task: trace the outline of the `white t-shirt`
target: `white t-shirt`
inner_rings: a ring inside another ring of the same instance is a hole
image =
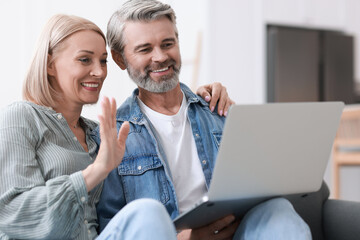
[[[188,105],[185,97],[183,93],[183,98],[181,106],[177,114],[169,116],[159,113],[149,108],[138,98],[139,105],[143,113],[148,117],[155,129],[160,142],[166,155],[171,173],[173,178],[173,182],[177,197],[180,214],[191,207],[205,195],[207,191],[205,180],[200,161],[198,156],[194,138],[192,134],[191,126],[187,116],[187,111]]]

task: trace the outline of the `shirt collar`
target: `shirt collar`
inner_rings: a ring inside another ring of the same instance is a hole
[[[130,97],[126,99],[126,101],[122,104],[118,110],[116,115],[117,121],[124,122],[122,121],[127,121],[131,122],[135,124],[143,124],[144,122],[144,116],[142,112],[138,103],[137,97],[139,93],[139,89],[137,88],[136,88]],[[198,103],[203,105],[204,106],[208,106],[208,103],[199,96],[193,93],[185,84],[181,83],[180,84],[181,90],[183,91],[187,101],[190,104]]]

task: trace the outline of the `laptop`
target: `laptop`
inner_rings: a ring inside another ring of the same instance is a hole
[[[342,102],[309,102],[305,103],[276,103],[253,105],[236,105],[232,106],[226,119],[221,141],[208,193],[189,210],[179,215],[173,222],[178,230],[189,228],[197,228],[211,223],[229,214],[233,214],[237,217],[243,217],[248,210],[262,202],[274,197],[304,193],[316,192],[320,189],[330,155],[344,105]]]

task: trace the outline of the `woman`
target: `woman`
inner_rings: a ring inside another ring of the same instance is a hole
[[[112,169],[120,164],[125,148],[125,142],[129,127],[126,123],[117,135],[115,120],[116,102],[105,97],[101,102],[102,112],[99,116],[102,142],[99,149],[89,134],[96,127],[96,123],[80,116],[83,105],[96,103],[107,72],[107,54],[104,34],[95,24],[83,18],[64,15],[54,15],[45,26],[24,83],[23,95],[26,101],[14,103],[2,111],[0,118],[0,239],[93,239],[97,237],[96,211],[95,206],[101,191],[101,183]],[[145,237],[152,239],[176,239],[176,232],[166,211],[160,203],[147,199],[132,202],[117,214],[98,239],[141,239]]]

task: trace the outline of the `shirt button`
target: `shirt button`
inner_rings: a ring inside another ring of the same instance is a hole
[[[77,141],[77,137],[73,137],[73,140],[76,141]]]
[[[141,170],[143,168],[140,166],[138,166],[138,170]]]
[[[84,196],[80,198],[81,202],[83,202],[84,203],[86,199]]]
[[[62,119],[62,115],[60,114],[58,114],[57,117],[59,120]]]
[[[91,233],[91,231],[89,229],[88,232],[89,236]]]
[[[202,160],[202,163],[205,165],[207,161],[206,160]]]
[[[86,224],[88,224],[88,221],[86,220],[83,222]]]
[[[199,137],[199,134],[196,133],[195,136],[198,137]]]

